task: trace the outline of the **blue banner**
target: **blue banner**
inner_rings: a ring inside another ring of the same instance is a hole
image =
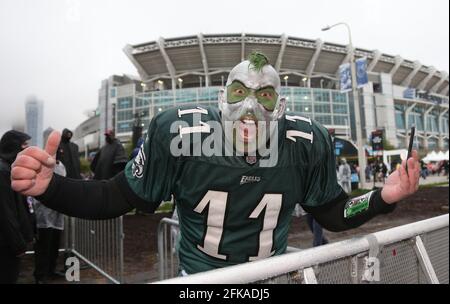
[[[356,71],[357,87],[359,88],[363,86],[368,83],[367,64],[367,58],[364,57],[364,58],[357,59],[355,63],[356,65]]]
[[[348,92],[352,90],[352,81],[351,74],[350,63],[345,63],[339,66],[340,84],[340,89],[341,93]]]

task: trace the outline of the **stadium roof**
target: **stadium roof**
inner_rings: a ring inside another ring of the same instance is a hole
[[[267,55],[271,63],[279,72],[281,76],[288,75],[289,84],[299,85],[304,77],[318,81],[322,79],[337,80],[338,66],[349,60],[349,50],[348,46],[325,42],[319,39],[313,40],[298,38],[285,35],[278,36],[272,35],[248,34],[237,34],[199,35],[167,39],[161,38],[156,41],[135,45],[126,45],[124,51],[137,69],[143,81],[148,82],[167,79],[174,85],[179,78],[183,78],[183,86],[201,86],[206,80],[210,85],[219,84],[235,65],[246,58],[251,51],[258,50]],[[368,57],[368,73],[390,73],[394,84],[426,91],[437,94],[448,95],[449,85],[448,73],[444,71],[439,71],[434,67],[424,65],[418,61],[413,61],[405,59],[400,56],[394,56],[382,53],[377,50],[355,49],[355,58]]]

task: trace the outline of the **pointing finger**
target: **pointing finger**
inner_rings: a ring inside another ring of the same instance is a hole
[[[404,189],[408,189],[409,191],[409,179],[405,169],[406,161],[403,161],[401,167],[400,165],[399,171],[401,186]]]
[[[419,172],[419,165],[417,161],[416,161],[414,157],[410,157],[412,158],[408,159],[408,174],[410,186],[410,193],[414,193],[417,190],[419,178],[420,177]]]
[[[417,151],[418,150],[413,150],[412,152],[412,156],[414,159],[414,160],[418,162],[419,160],[419,155]]]

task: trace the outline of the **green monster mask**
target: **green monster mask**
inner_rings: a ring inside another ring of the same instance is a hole
[[[266,56],[260,53],[253,52],[248,59],[235,66],[231,71],[227,79],[226,88],[219,96],[219,104],[222,114],[222,124],[233,123],[233,132],[224,132],[227,139],[232,141],[234,146],[238,151],[246,154],[253,153],[260,147],[266,144],[270,137],[268,136],[276,136],[270,126],[284,114],[285,99],[280,97],[280,92],[281,88],[279,75],[274,68],[270,65]],[[257,134],[264,131],[266,136],[261,137]]]

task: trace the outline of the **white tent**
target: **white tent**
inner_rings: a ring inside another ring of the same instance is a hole
[[[427,163],[430,162],[438,162],[444,160],[448,160],[449,158],[449,152],[444,153],[441,151],[438,153],[435,152],[435,151],[431,151],[433,152],[428,153],[426,157],[422,159],[424,160],[423,161]]]
[[[440,150],[437,154],[437,158],[439,162],[440,161],[447,159],[445,157],[445,154],[441,151]]]

